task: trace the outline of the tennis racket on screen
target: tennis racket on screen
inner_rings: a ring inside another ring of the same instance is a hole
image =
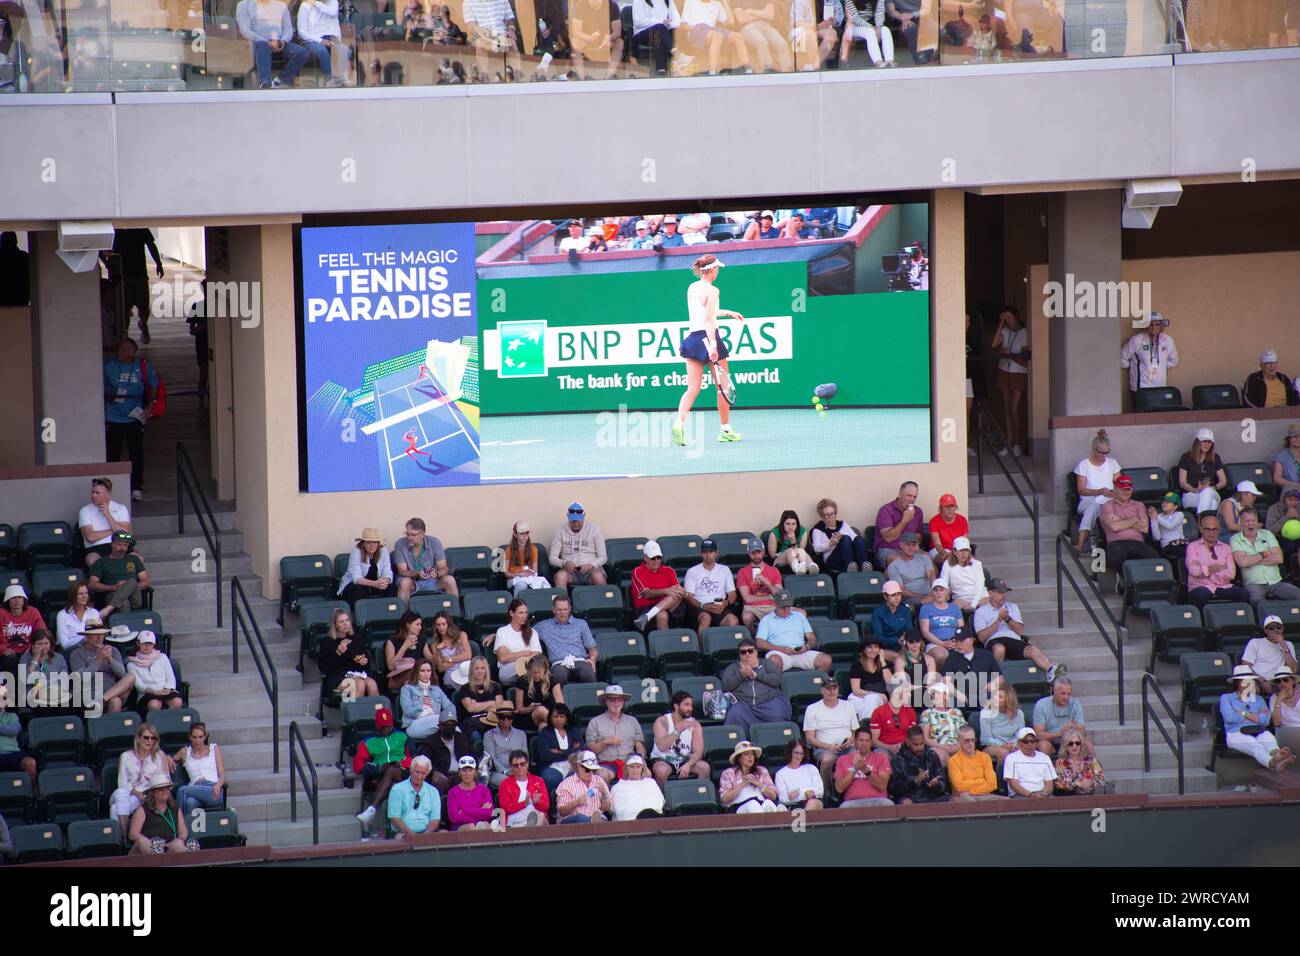
[[[729,371],[719,363],[715,362],[710,364],[714,381],[720,394],[730,407],[736,407],[736,389]]]

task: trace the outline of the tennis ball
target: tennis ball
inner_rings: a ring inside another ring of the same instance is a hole
[[[1281,536],[1288,540],[1300,540],[1300,519],[1289,519],[1281,526]]]
[[[811,403],[814,405],[820,404],[820,398],[814,394],[811,399]]]

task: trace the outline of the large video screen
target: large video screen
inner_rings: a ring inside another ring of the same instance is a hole
[[[304,227],[300,237],[300,333],[306,490],[319,492],[892,464],[929,460],[931,420],[928,206],[914,203],[767,208],[723,213],[662,211],[637,215],[457,223]]]

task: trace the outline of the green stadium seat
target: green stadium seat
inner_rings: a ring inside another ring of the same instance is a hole
[[[202,850],[244,847],[248,839],[239,833],[238,816],[234,809],[205,810],[196,807],[186,819],[190,837],[198,842]]]
[[[335,581],[341,581],[346,574],[350,562],[351,556],[350,552],[343,552],[335,555],[333,562],[333,573]]]
[[[750,634],[744,626],[714,626],[705,629],[701,636],[701,648],[704,662],[703,669],[712,674],[720,676],[725,667],[737,659],[739,642]]]
[[[519,597],[524,600],[530,612],[531,619],[534,623],[554,617],[553,602],[556,597],[565,596],[567,592],[563,589],[555,588],[530,589],[521,593]]]
[[[32,576],[32,587],[29,595],[33,604],[39,605],[47,622],[53,621],[55,614],[64,607],[68,590],[72,583],[86,581],[86,575],[82,569],[74,567],[65,567],[61,568],[42,566],[35,569]]]
[[[44,862],[56,862],[62,860],[64,855],[64,843],[62,830],[58,825],[43,823],[12,828],[10,832],[11,844],[10,859],[13,864],[26,864]]]
[[[67,854],[69,858],[80,859],[121,856],[126,853],[119,824],[116,820],[102,819],[70,822],[67,829]]]
[[[620,631],[611,633],[603,633],[596,636],[598,656],[598,672],[602,680],[611,683],[619,683],[625,680],[638,683],[650,673],[650,662],[647,655],[644,638],[639,633],[632,631]]]
[[[625,707],[626,712],[639,720],[654,719],[670,710],[670,695],[667,682],[661,679],[644,678],[639,685],[625,686],[624,690],[631,696]]]
[[[1180,586],[1175,576],[1173,563],[1165,558],[1152,559],[1135,559],[1124,562],[1122,572],[1125,588],[1121,621],[1125,620],[1129,611],[1148,616],[1153,608],[1176,604]]]
[[[431,629],[433,619],[440,613],[447,613],[455,620],[459,620],[462,614],[460,599],[457,595],[444,593],[432,594],[426,593],[422,594],[418,593],[412,595],[408,602],[408,609],[413,612],[419,614],[425,627]]]
[[[692,696],[693,704],[693,716],[703,725],[706,721],[703,711],[703,699],[706,692],[721,690],[721,683],[719,678],[712,676],[683,676],[672,681],[670,687],[671,695],[675,696],[679,692],[684,691]]]
[[[1276,615],[1282,620],[1285,640],[1300,641],[1300,601],[1267,600],[1260,603],[1257,608],[1257,618],[1261,628],[1264,620],[1271,615]]]
[[[810,622],[813,628],[818,650],[830,655],[835,664],[851,665],[858,656],[859,634],[857,625],[851,620],[831,620],[815,619]]]
[[[606,711],[603,695],[606,684],[602,682],[590,683],[571,683],[564,685],[565,702],[573,714],[574,725],[583,725],[594,717]],[[633,694],[637,687],[624,688],[629,694]]]
[[[1225,729],[1220,708],[1216,705],[1210,708],[1210,719],[1212,723],[1214,740],[1211,750],[1211,759],[1208,768],[1211,772],[1215,772],[1218,759],[1227,758],[1254,761],[1250,755],[1232,749],[1227,746]],[[1229,686],[1225,680],[1223,694]]]
[[[447,563],[462,592],[471,588],[491,589],[496,580],[496,572],[493,567],[493,558],[494,550],[490,545],[446,548]]]
[[[316,598],[327,600],[335,596],[335,583],[332,560],[325,554],[283,556],[280,561],[281,591],[280,607],[281,623],[285,610],[296,610],[303,598]]]
[[[194,724],[200,722],[201,718],[198,710],[186,707],[175,709],[162,709],[149,712],[149,720],[159,731],[161,748],[170,754],[188,744],[190,732]]]
[[[368,645],[378,640],[385,640],[393,635],[405,610],[404,602],[398,597],[363,598],[356,601],[353,611],[353,621],[354,631],[365,640]]]
[[[791,739],[803,739],[799,725],[790,720],[781,722],[761,722],[752,724],[750,730],[750,742],[763,749],[762,760],[769,769],[773,766],[778,766],[783,757],[784,749]]]
[[[17,549],[15,528],[8,524],[0,524],[0,568],[11,568],[15,562]]]
[[[695,779],[669,779],[665,785],[664,793],[665,801],[665,816],[713,815],[719,811],[716,791],[712,781]]]
[[[1026,660],[1018,661],[1004,660],[1000,665],[1007,684],[1014,688],[1019,699],[1029,704],[1032,712],[1032,705],[1042,698],[1051,695],[1051,689],[1046,673],[1031,662]],[[1027,719],[1026,726],[1032,726],[1032,719]]]
[[[1152,650],[1148,668],[1153,674],[1156,660],[1176,661],[1186,654],[1205,651],[1208,639],[1199,609],[1191,605],[1170,605],[1155,607],[1151,609]]]
[[[1228,482],[1225,496],[1234,492],[1237,484],[1242,481],[1252,481],[1260,490],[1262,499],[1256,502],[1256,509],[1261,508],[1261,501],[1269,505],[1278,499],[1278,489],[1272,480],[1272,463],[1259,461],[1224,463],[1224,469]]]
[[[351,701],[344,701],[341,706],[340,752],[338,760],[342,761],[347,756],[354,754],[358,745],[363,738],[375,730],[375,714],[380,708],[391,708],[390,700],[382,696],[370,696]]]
[[[644,537],[626,537],[606,539],[607,568],[613,571],[617,578],[618,583],[622,584],[628,580],[633,569],[642,563],[644,545],[648,539]],[[609,579],[614,584],[614,576]]]
[[[822,699],[822,687],[833,679],[829,674],[819,671],[791,670],[782,672],[780,678],[782,691],[790,698],[793,719],[798,723],[802,723],[804,710],[811,704]]]
[[[720,777],[721,770],[727,766],[729,758],[735,747],[743,738],[743,731],[739,726],[724,723],[719,725],[703,725],[704,758],[714,768]]]
[[[81,716],[52,716],[35,718],[29,721],[27,728],[27,749],[37,760],[39,766],[43,769],[55,767],[78,767],[84,762],[86,748],[86,732]]]
[[[38,776],[37,787],[38,803],[42,817],[46,822],[62,825],[75,820],[96,819],[99,807],[99,791],[96,786],[94,773],[89,767],[62,767],[42,770]]]
[[[883,586],[886,580],[884,572],[859,572],[857,573],[842,573],[836,578],[835,585],[839,603],[839,615],[843,618],[855,620],[862,614],[868,621],[875,607],[884,603]]]
[[[497,628],[509,622],[508,608],[513,598],[509,591],[476,591],[462,594],[463,617],[471,637],[481,641],[484,636],[494,634]]]
[[[1178,388],[1170,386],[1142,388],[1137,390],[1135,404],[1135,411],[1139,413],[1152,412],[1187,411],[1187,407],[1183,403],[1181,393]]]
[[[1122,468],[1120,474],[1129,477],[1133,482],[1133,497],[1147,505],[1157,505],[1168,489],[1169,476],[1165,469],[1156,466]]]
[[[801,575],[787,574],[783,576],[783,585],[793,598],[795,606],[805,610],[810,617],[834,618],[836,614],[836,593],[833,579],[828,574]]]
[[[15,585],[21,586],[28,595],[32,593],[27,573],[23,570],[15,569],[11,569],[0,572],[0,588],[6,589],[10,586]]]
[[[31,823],[35,818],[36,806],[32,782],[27,773],[19,771],[2,771],[0,775],[0,816],[3,816],[10,828],[23,823]]]
[[[96,766],[102,766],[108,759],[119,756],[133,746],[134,736],[143,720],[137,713],[127,711],[117,713],[107,714],[86,721],[89,761]]]
[[[1202,616],[1205,628],[1210,637],[1211,649],[1218,649],[1229,654],[1233,662],[1238,661],[1246,643],[1260,633],[1254,610],[1250,604],[1242,602],[1209,602],[1202,609]]]
[[[590,628],[611,628],[615,630],[621,630],[627,626],[628,611],[624,606],[620,589],[614,583],[605,585],[577,585],[571,589],[574,616],[586,621]]]
[[[73,529],[67,521],[26,522],[19,526],[17,534],[18,548],[25,558],[26,569],[33,573],[38,566],[68,567],[76,565]]]
[[[328,636],[335,609],[347,611],[351,616],[352,610],[346,601],[339,599],[330,600],[306,599],[299,604],[298,615],[300,634],[300,646],[299,669],[301,669],[303,653],[315,659],[322,641]]]
[[[112,615],[111,624],[115,626],[125,626],[132,631],[149,630],[154,632],[159,642],[159,649],[165,653],[170,653],[171,636],[166,632],[163,616],[159,612],[151,610],[119,610]]]
[[[1186,712],[1187,708],[1217,710],[1221,695],[1231,689],[1229,681],[1234,667],[1232,659],[1221,651],[1183,653],[1179,658],[1182,690],[1182,703],[1180,711],[1180,722],[1186,724]]]
[[[748,550],[749,542],[755,536],[750,532],[726,532],[724,533],[713,533],[707,536],[715,541],[718,547],[718,562],[732,568],[742,568],[749,563]]]
[[[681,676],[694,676],[700,674],[702,657],[699,640],[695,632],[684,628],[651,631],[648,636],[647,647],[653,673],[659,677],[669,681]]]
[[[700,563],[699,546],[702,539],[699,535],[669,535],[655,539],[663,551],[664,563],[678,572],[679,576],[695,565]]]
[[[1220,410],[1242,408],[1241,398],[1236,386],[1229,384],[1219,384],[1217,385],[1198,385],[1193,387],[1192,392],[1193,410]]]

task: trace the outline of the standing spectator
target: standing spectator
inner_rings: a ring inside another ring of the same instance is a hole
[[[146,345],[151,341],[148,325],[150,317],[150,286],[145,257],[146,250],[154,262],[156,278],[162,279],[164,275],[162,260],[151,230],[147,228],[115,229],[112,252],[120,257],[120,277],[124,285],[124,297],[128,324],[131,311],[135,310],[142,343]],[[292,25],[286,35],[292,36]]]
[[[1287,521],[1300,521],[1300,489],[1288,487],[1282,492],[1281,499],[1270,507],[1266,514],[1265,526],[1278,540],[1284,556],[1284,566],[1293,563],[1300,548],[1300,538],[1287,538],[1283,536],[1282,530]]]
[[[853,735],[859,725],[859,720],[854,705],[840,701],[838,680],[828,679],[821,684],[821,700],[813,703],[806,709],[803,720],[803,729],[805,741],[812,751],[826,788],[832,786],[835,765],[840,755],[852,748]]]
[[[778,812],[782,809],[775,803],[778,796],[776,788],[766,768],[757,761],[763,751],[746,739],[738,742],[729,758],[731,766],[724,770],[719,783],[719,802],[731,813],[753,813]]]
[[[240,0],[235,12],[239,34],[250,42],[260,88],[279,88],[283,85],[292,86],[296,77],[309,58],[308,50],[302,45],[292,42],[294,27],[288,6],[281,0]],[[275,52],[284,54],[285,64],[278,75],[272,76],[273,65],[272,59]]]
[[[1300,424],[1291,424],[1288,428],[1283,440],[1281,451],[1274,457],[1273,472],[1273,482],[1284,492],[1288,489],[1300,490]]]
[[[919,488],[915,482],[907,481],[900,486],[897,498],[879,508],[875,519],[876,535],[876,566],[885,570],[889,563],[902,555],[901,544],[902,534],[910,532],[919,536],[926,526],[922,510],[916,506]]]
[[[474,47],[476,55],[476,65],[481,76],[490,76],[489,54],[496,58],[504,55],[517,76],[523,70],[518,48],[518,28],[515,14],[508,0],[465,0],[463,12],[469,44]]]
[[[1024,729],[1033,729],[1024,727],[1024,717],[1015,690],[999,675],[990,686],[993,691],[987,704],[979,713],[980,739],[987,754],[1001,765],[1007,755],[1013,752],[1018,735]]]
[[[1235,667],[1231,678],[1232,690],[1220,696],[1219,708],[1228,747],[1252,757],[1263,767],[1280,772],[1290,766],[1297,759],[1289,747],[1280,747],[1275,737],[1267,728],[1271,720],[1269,708],[1257,693],[1256,677],[1248,664],[1240,664]]]
[[[366,809],[356,815],[364,830],[368,829],[377,812],[378,805],[386,799],[391,788],[405,777],[412,758],[407,737],[404,731],[395,730],[392,711],[384,706],[375,711],[375,732],[358,744],[353,763],[353,773],[375,782],[372,798]]]
[[[495,708],[506,701],[500,684],[490,680],[488,662],[485,657],[477,656],[471,660],[469,681],[455,694],[454,701],[457,706],[461,729],[474,741],[481,738],[488,729],[496,725]]]
[[[68,657],[71,671],[89,675],[101,672],[104,676],[103,708],[105,713],[117,713],[123,709],[135,685],[134,675],[128,674],[119,651],[104,642],[110,631],[106,625],[92,624],[83,631],[83,642],[74,648]]]
[[[110,796],[109,805],[111,815],[118,820],[122,830],[126,833],[128,819],[144,801],[151,780],[160,775],[169,778],[174,769],[174,762],[161,748],[159,730],[146,720],[136,730],[131,748],[122,754],[119,760],[117,787]]]
[[[448,792],[448,814],[451,830],[472,829],[488,829],[494,814],[494,807],[489,789],[477,780],[477,765],[474,757],[468,754],[459,758],[457,764],[458,781]]]
[[[968,308],[965,314],[965,341],[966,407],[968,430],[968,456],[975,457],[978,440],[973,413],[973,408],[975,400],[986,401],[986,377],[984,357],[983,315]]]
[[[1003,579],[994,579],[990,585],[988,603],[976,609],[973,622],[975,632],[984,647],[990,651],[998,663],[1008,659],[1015,661],[1023,660],[1027,658],[1045,673],[1049,682],[1066,671],[1066,665],[1054,665],[1044,652],[1031,644],[1029,638],[1025,636],[1023,618],[1017,605],[1006,600],[1006,594],[1012,590]]]
[[[106,477],[92,479],[90,504],[82,507],[79,512],[78,525],[86,551],[85,562],[87,567],[91,567],[97,560],[110,554],[112,546],[111,539],[114,532],[121,531],[132,532],[130,514],[126,506],[111,499],[112,481]]]
[[[1034,730],[1024,726],[1016,734],[1017,748],[1008,754],[1003,762],[1003,776],[1012,797],[1048,797],[1052,795],[1052,784],[1058,777],[1050,756],[1036,748],[1038,740]]]
[[[772,658],[760,660],[754,638],[745,637],[738,643],[738,659],[726,667],[721,678],[722,689],[736,698],[727,711],[727,723],[740,727],[746,737],[752,724],[762,722],[789,721],[792,714],[790,699],[781,691],[781,666]]]
[[[947,802],[948,798],[947,787],[947,776],[937,753],[927,745],[924,733],[920,725],[909,728],[904,746],[900,747],[891,760],[891,773],[888,791],[892,799],[900,804]]]
[[[1018,456],[1023,454],[1020,442],[1022,419],[1022,406],[1027,389],[1029,352],[1028,330],[1015,306],[1009,304],[1000,309],[998,326],[990,347],[999,355],[996,379],[1002,400],[1006,440],[1012,444],[1010,448],[1004,447],[997,453],[1002,456],[1011,452]]]
[[[810,542],[821,567],[828,572],[842,572],[855,573],[861,570],[871,570],[868,550],[865,539],[858,535],[848,523],[839,518],[837,502],[828,498],[822,498],[816,506],[821,520],[811,529]]]
[[[1114,496],[1114,478],[1121,470],[1120,464],[1110,456],[1111,446],[1105,429],[1099,429],[1092,440],[1090,455],[1078,463],[1074,470],[1076,489],[1079,498],[1078,511],[1081,516],[1076,549],[1082,553],[1099,516],[1102,506]]]
[[[669,778],[686,779],[693,775],[701,779],[710,779],[711,767],[704,759],[703,728],[693,716],[693,698],[685,690],[678,690],[672,696],[670,712],[656,719],[653,728],[653,747],[650,754],[651,768],[655,779],[662,788]]]
[[[516,597],[520,596],[525,589],[549,589],[550,584],[545,577],[539,574],[540,554],[538,547],[531,539],[531,530],[528,522],[521,520],[513,525],[511,542],[505,549],[505,570],[506,586],[512,590]]]
[[[1275,407],[1300,405],[1300,394],[1291,378],[1278,371],[1278,353],[1271,349],[1263,352],[1260,356],[1260,370],[1249,375],[1244,383],[1242,391],[1245,404],[1249,407]]]
[[[580,502],[573,502],[568,508],[566,525],[556,530],[550,543],[549,558],[554,571],[555,586],[564,590],[575,584],[605,585],[607,579],[604,569],[607,559],[604,535],[596,525],[586,520],[585,510]]]
[[[1276,615],[1267,615],[1263,623],[1263,637],[1256,637],[1247,642],[1242,654],[1241,662],[1250,666],[1260,682],[1262,692],[1267,693],[1271,691],[1271,675],[1286,668],[1298,670],[1295,650],[1292,642],[1285,639],[1283,621]]]
[[[29,650],[34,632],[38,630],[47,630],[46,623],[38,610],[29,604],[25,589],[20,584],[10,584],[4,592],[4,605],[0,609],[0,651],[0,671],[15,672],[20,656]]]
[[[165,708],[177,709],[183,706],[183,699],[177,691],[177,680],[167,655],[157,650],[157,638],[154,632],[146,629],[137,633],[138,649],[136,654],[127,659],[128,669],[134,679],[138,698],[150,711]]]
[[[1201,609],[1210,601],[1248,601],[1250,596],[1245,588],[1232,583],[1237,572],[1231,546],[1219,541],[1221,526],[1218,516],[1213,513],[1204,513],[1199,518],[1200,538],[1187,544],[1185,559],[1188,575],[1186,585],[1189,602]]]
[[[588,750],[582,752],[573,759],[574,773],[563,780],[556,789],[556,819],[559,824],[605,823],[611,810],[611,796],[606,780],[599,772],[600,766],[595,754]],[[644,771],[644,762],[639,755],[634,754],[627,757],[630,764],[634,758]]]
[[[608,783],[622,777],[623,762],[633,753],[645,754],[644,734],[638,721],[623,711],[629,697],[620,685],[610,684],[604,689],[603,698],[606,710],[592,719],[586,727],[586,741],[588,749],[595,753],[600,763],[599,772]]]
[[[850,690],[849,701],[854,708],[860,723],[869,723],[872,713],[887,702],[886,678],[892,675],[882,653],[880,639],[871,634],[867,634],[859,648],[858,656],[850,668],[849,677]]]
[[[472,653],[467,635],[456,624],[452,616],[445,611],[440,611],[434,617],[432,623],[432,640],[424,645],[424,657],[434,665],[441,683],[449,693],[454,693],[468,681]]]
[[[395,570],[398,577],[398,595],[406,602],[413,593],[435,593],[442,591],[452,595],[459,595],[457,583],[448,566],[445,551],[439,538],[426,534],[426,525],[422,519],[415,517],[406,522],[404,537],[397,542],[394,551]]]
[[[317,61],[329,87],[344,87],[347,66],[350,58],[350,50],[342,43],[339,16],[339,0],[302,0],[298,10],[297,23],[298,35],[304,47]],[[333,71],[333,62],[336,58],[343,72],[337,75]]]
[[[317,652],[317,665],[327,689],[331,694],[354,700],[367,696],[377,696],[379,687],[371,674],[369,656],[364,643],[354,632],[350,613],[342,608],[336,608],[332,613],[329,634],[322,642]]]
[[[124,337],[118,344],[115,357],[106,361],[104,367],[105,418],[106,424],[106,457],[108,461],[119,461],[124,441],[131,464],[131,500],[141,500],[144,474],[143,447],[144,426],[152,413],[160,381],[152,366],[137,358],[135,342]]]
[[[425,644],[422,634],[422,621],[419,614],[408,610],[400,618],[393,636],[389,638],[385,648],[385,663],[387,667],[388,686],[389,692],[398,691],[406,684],[412,681],[416,675],[415,666],[422,661]]]
[[[752,632],[761,620],[774,610],[773,595],[782,588],[782,578],[776,568],[764,561],[765,546],[759,536],[750,536],[748,547],[749,564],[740,571],[735,580],[743,603],[741,622]]]
[[[428,832],[437,831],[440,825],[441,809],[441,796],[437,788],[426,781],[432,770],[432,764],[428,756],[418,755],[411,760],[409,778],[396,784],[389,791],[387,812],[390,823],[400,839]]]
[[[901,585],[896,581],[887,581],[882,588],[884,603],[873,609],[870,622],[871,633],[880,641],[887,662],[894,663],[901,648],[901,638],[911,627],[911,611],[903,602]]]
[[[873,749],[872,744],[874,732],[860,725],[853,737],[854,749],[840,756],[835,764],[834,783],[835,790],[841,797],[841,808],[853,808],[867,806],[889,806],[893,804],[888,795],[891,773],[891,754],[881,749]]]
[[[986,588],[982,562],[972,557],[973,550],[969,539],[963,537],[955,540],[951,554],[941,570],[939,579],[947,588],[954,603],[965,612],[972,612],[990,599]]]
[[[540,732],[536,746],[540,756],[539,768],[549,791],[553,795],[560,782],[573,771],[570,758],[583,751],[586,747],[579,734],[570,729],[571,712],[567,705],[557,704],[549,714],[549,726]]]
[[[189,743],[178,751],[173,760],[186,770],[189,783],[179,788],[177,795],[182,812],[186,816],[199,807],[214,809],[220,808],[224,800],[223,791],[226,785],[226,774],[219,746],[209,739],[206,723],[196,722],[191,727],[188,735]]]
[[[88,585],[92,592],[109,595],[107,602],[100,611],[100,618],[106,619],[117,610],[122,608],[139,609],[143,602],[143,591],[150,587],[147,568],[138,554],[133,552],[134,539],[129,531],[115,531],[113,535],[112,548],[109,556],[100,558],[90,570]]]
[[[643,547],[643,559],[641,564],[634,568],[631,576],[633,609],[639,612],[633,623],[639,631],[660,630],[681,625],[685,615],[685,589],[680,585],[675,570],[663,563],[662,550],[656,541],[650,540]]]
[[[774,612],[760,620],[755,636],[756,645],[766,659],[776,662],[779,671],[790,669],[803,669],[829,672],[833,662],[829,656],[816,650],[816,637],[806,615],[793,609],[793,597],[783,589],[773,594]]]
[[[1104,504],[1099,516],[1106,533],[1106,554],[1108,566],[1117,576],[1117,585],[1121,578],[1123,565],[1130,560],[1159,558],[1159,553],[1146,541],[1151,531],[1151,519],[1145,507],[1133,498],[1133,481],[1129,476],[1121,474],[1115,478],[1115,496]]]
[[[681,22],[674,0],[632,0],[633,26],[633,44],[644,42],[650,46],[655,76],[667,75],[668,64],[672,56],[675,32]],[[650,248],[652,244],[648,231],[648,222],[644,244],[639,221],[633,248]]]
[[[733,626],[739,623],[740,618],[735,581],[729,568],[717,562],[717,543],[711,538],[702,539],[700,547],[701,563],[687,570],[683,585],[686,603],[694,616],[695,629],[699,635],[707,628],[716,624],[720,626]]]
[[[825,786],[823,776],[815,765],[805,761],[807,750],[804,743],[797,738],[793,738],[787,743],[783,756],[783,766],[776,772],[775,785],[778,795],[778,803],[786,810],[819,810],[824,808]]]
[[[430,758],[432,769],[429,780],[445,795],[456,782],[459,764],[467,755],[473,760],[473,748],[467,735],[459,730],[456,717],[454,713],[442,715],[437,733],[426,740],[419,746],[418,752]],[[489,794],[487,801],[490,810],[491,798]]]
[[[621,16],[618,4],[611,0],[571,0],[569,17],[569,30],[574,68],[580,79],[586,80],[585,62],[587,58],[606,60],[608,64],[604,78],[609,80],[617,78],[617,68],[622,59],[624,45]]]
[[[1057,677],[1052,683],[1051,696],[1042,698],[1035,703],[1032,718],[1038,749],[1050,757],[1058,752],[1065,733],[1075,731],[1083,736],[1086,753],[1092,754],[1093,748],[1086,736],[1086,725],[1082,703],[1072,696],[1072,685],[1068,677]]]
[[[418,742],[434,736],[442,722],[449,717],[454,717],[454,705],[434,681],[434,666],[429,660],[420,660],[415,667],[415,679],[401,687],[399,695],[402,715],[402,725],[409,738]]]
[[[931,601],[920,608],[918,615],[919,628],[924,641],[929,645],[925,651],[934,658],[936,665],[942,666],[950,652],[957,650],[956,631],[963,623],[962,611],[950,602],[948,588],[942,580],[935,580],[931,586]]]
[[[595,682],[598,657],[597,644],[586,621],[572,616],[572,601],[567,595],[561,594],[553,599],[554,616],[537,624],[535,630],[551,663],[550,677],[562,686],[571,680],[581,683]]]
[[[908,730],[917,723],[917,716],[914,709],[906,703],[911,691],[911,686],[905,678],[896,678],[889,684],[890,690],[887,702],[873,713],[870,722],[870,729],[873,748],[886,750],[892,757],[904,743]]]
[[[93,606],[89,586],[83,581],[77,581],[69,586],[64,607],[56,615],[56,631],[60,649],[66,654],[83,641],[82,633],[89,625],[102,623],[99,613]]]
[[[530,610],[522,598],[514,598],[508,606],[509,621],[497,630],[491,644],[498,663],[498,675],[503,686],[509,688],[514,686],[526,672],[530,658],[542,652],[542,645],[539,637],[529,623]]]
[[[1167,386],[1167,370],[1179,365],[1179,355],[1175,342],[1165,331],[1170,323],[1161,313],[1153,311],[1149,317],[1149,323],[1146,329],[1132,336],[1121,350],[1120,367],[1129,371],[1129,388],[1136,408],[1136,392],[1142,388]]]
[[[346,572],[340,582],[337,595],[351,604],[364,597],[382,597],[390,593],[394,576],[388,551],[378,529],[370,527],[364,529],[350,555]]]
[[[1242,510],[1240,517],[1241,530],[1228,539],[1234,562],[1241,573],[1241,578],[1252,605],[1257,611],[1261,602],[1268,599],[1291,601],[1300,600],[1300,588],[1283,580],[1282,569],[1284,562],[1281,546],[1271,532],[1260,527],[1258,513],[1252,508]]]
[[[904,532],[900,539],[901,555],[890,562],[885,574],[890,580],[900,584],[905,602],[914,609],[922,607],[931,601],[931,584],[935,575],[935,568],[930,558],[919,551],[920,536],[913,532]]]
[[[526,727],[531,722],[533,731],[539,731],[548,725],[550,712],[556,705],[564,703],[562,687],[558,682],[553,682],[550,663],[543,654],[536,654],[529,660],[526,675],[514,686],[514,693],[516,713]]]
[[[1213,430],[1201,427],[1197,432],[1190,450],[1181,457],[1177,466],[1177,481],[1183,493],[1181,506],[1194,509],[1198,514],[1217,510],[1221,500],[1220,493],[1227,487],[1228,481],[1222,462],[1215,449]]]
[[[754,53],[754,66],[764,72],[790,72],[792,68],[791,50],[789,42],[774,26],[778,16],[777,7],[773,0],[731,0],[731,9],[740,28],[740,36]]]
[[[938,568],[951,554],[956,538],[969,536],[969,523],[966,517],[959,514],[957,497],[949,493],[944,493],[939,500],[939,510],[929,521],[930,545],[930,556]]]
[[[504,701],[495,707],[496,726],[489,729],[483,736],[483,759],[489,763],[489,786],[497,790],[509,771],[512,752],[526,750],[527,746],[527,738],[524,731],[514,726],[515,710],[514,705],[508,701]]]
[[[18,715],[8,710],[9,700],[9,689],[6,683],[0,681],[0,771],[26,773],[34,786],[37,781],[37,764],[35,758],[25,751],[19,740],[21,725]]]
[[[194,339],[196,363],[198,375],[197,393],[200,415],[206,419],[209,405],[209,345],[208,322],[206,315],[207,279],[202,279],[200,285],[203,294],[198,301],[192,303],[187,312],[186,320],[189,333]]]
[[[1057,775],[1055,790],[1059,795],[1087,795],[1108,792],[1101,764],[1085,745],[1085,741],[1080,731],[1072,729],[1061,733],[1060,752],[1055,764]]]
[[[782,513],[779,523],[768,534],[767,549],[772,565],[777,568],[785,567],[795,574],[809,574],[816,573],[818,569],[817,564],[808,552],[809,542],[809,531],[803,528],[795,511],[787,510]],[[835,504],[827,499],[822,502],[823,506]]]
[[[960,709],[953,706],[951,689],[942,681],[937,681],[925,690],[931,701],[930,705],[922,712],[919,725],[924,733],[926,745],[935,752],[945,769],[949,760],[958,749],[958,736],[961,729],[968,724]]]
[[[958,733],[959,750],[948,759],[947,769],[952,796],[954,800],[980,800],[997,799],[997,777],[989,754],[977,750],[977,736],[974,728],[968,725],[962,727]]]

